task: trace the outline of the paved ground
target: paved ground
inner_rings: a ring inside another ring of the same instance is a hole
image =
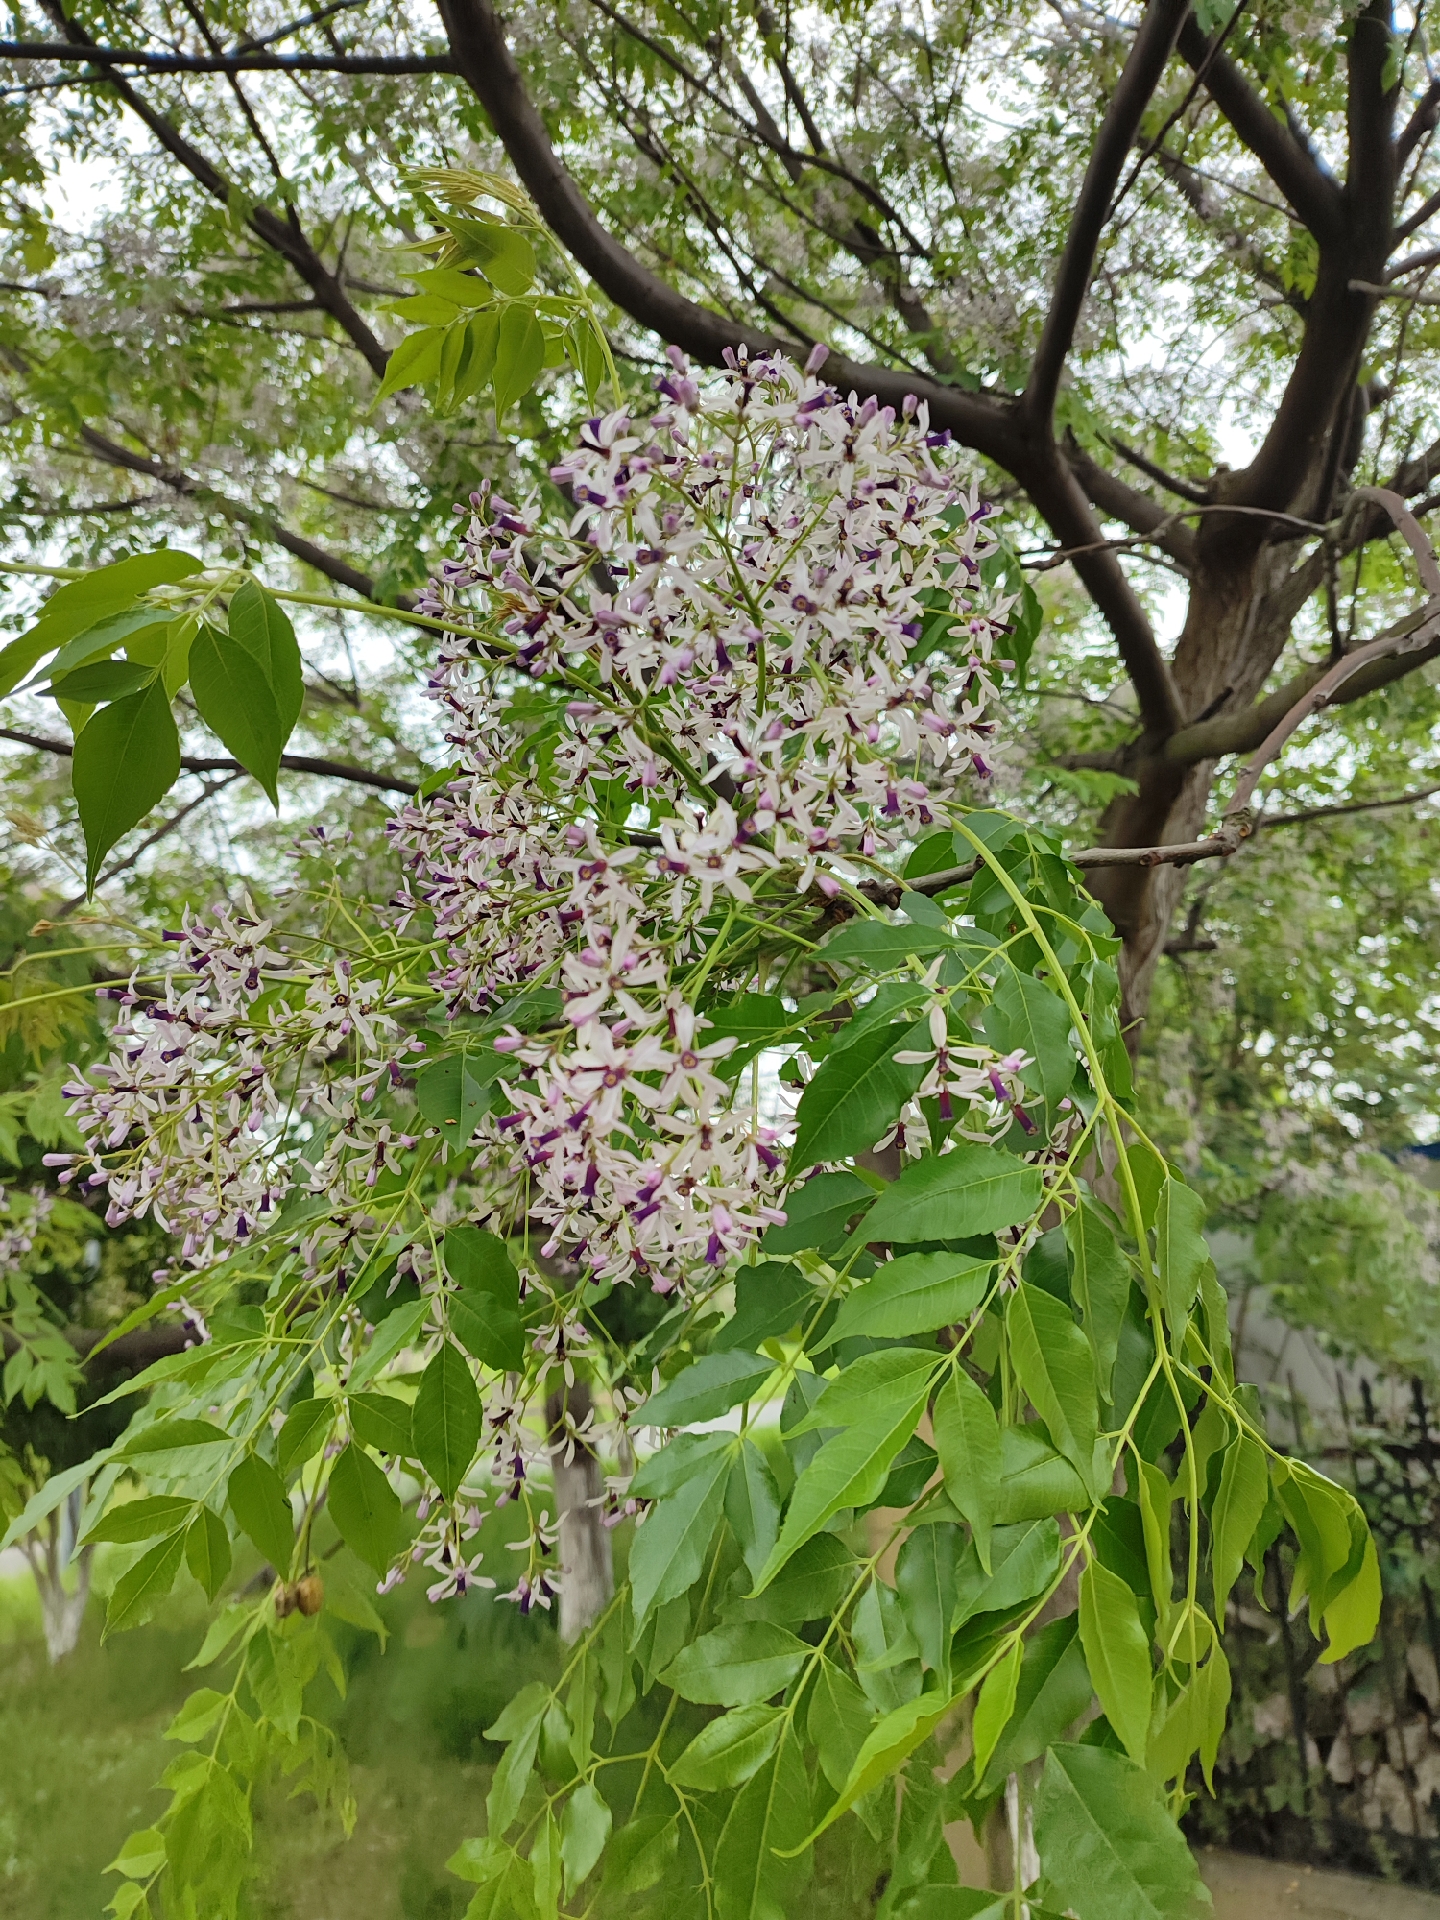
[[[1200,1855],[1201,1870],[1214,1898],[1215,1920],[1320,1920],[1440,1920],[1440,1897],[1368,1879],[1204,1849]]]

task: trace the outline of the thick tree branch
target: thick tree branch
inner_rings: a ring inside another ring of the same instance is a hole
[[[384,774],[343,762],[301,755],[282,755],[279,764],[287,770],[358,784],[380,791],[414,795],[419,784],[397,775]],[[59,757],[72,757],[73,744],[15,729],[0,728],[0,738]],[[181,771],[200,774],[220,772],[244,773],[246,769],[233,757],[181,756]]]
[[[1243,144],[1258,161],[1300,219],[1321,240],[1339,237],[1343,215],[1341,188],[1321,170],[1312,155],[1274,115],[1266,101],[1253,88],[1239,67],[1226,55],[1212,55],[1209,41],[1193,16],[1185,22],[1178,39],[1178,51],[1194,71],[1204,70],[1204,88]]]
[[[0,60],[92,64],[106,68],[122,67],[153,73],[230,73],[254,71],[331,72],[358,75],[402,75],[455,72],[449,56],[309,54],[277,55],[259,51],[188,54],[98,46],[85,50],[65,42],[27,42],[0,40]]]
[[[335,319],[378,377],[382,376],[389,356],[346,294],[338,277],[328,269],[303,232],[292,207],[284,220],[266,205],[256,204],[249,209],[246,222],[259,239],[282,257],[311,288],[321,306]],[[218,169],[163,115],[150,106],[115,68],[104,63],[102,50],[64,13],[57,0],[46,7],[73,47],[83,50],[92,63],[102,66],[107,82],[167,150],[219,204],[230,207],[232,187]]]
[[[1171,512],[1100,465],[1083,449],[1071,442],[1065,448],[1066,457],[1087,497],[1107,518],[1116,519],[1153,542],[1188,572],[1196,563],[1195,534]]]
[[[1149,0],[1134,42],[1101,121],[1073,212],[1051,299],[1020,408],[1028,423],[1049,432],[1062,371],[1088,290],[1098,248],[1119,178],[1147,107],[1164,72],[1189,10],[1189,0]]]

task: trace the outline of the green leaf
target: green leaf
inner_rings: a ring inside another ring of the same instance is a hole
[[[1146,1758],[1147,1771],[1158,1782],[1183,1780],[1193,1755],[1200,1752],[1207,1781],[1213,1792],[1210,1776],[1231,1698],[1231,1675],[1222,1649],[1215,1645],[1208,1660],[1198,1667],[1149,1737]]]
[[[1051,1107],[1067,1093],[1075,1076],[1076,1059],[1071,1040],[1071,1016],[1063,1001],[1048,987],[1010,966],[1003,970],[985,1015],[985,1031],[992,1045],[1004,1056],[1017,1051],[1029,1056],[1029,1063],[1021,1069],[1021,1080]]]
[[[717,1912],[727,1920],[777,1920],[808,1878],[809,1860],[783,1857],[804,1852],[811,1815],[809,1785],[799,1744],[787,1731],[774,1752],[734,1798],[713,1857]]]
[[[984,1783],[988,1788],[1037,1757],[1087,1709],[1092,1697],[1092,1685],[1077,1632],[1077,1619],[1073,1613],[1036,1631],[1025,1644],[1014,1710],[992,1756]]]
[[[769,1228],[759,1244],[765,1254],[791,1253],[813,1248],[824,1249],[841,1238],[852,1215],[875,1200],[874,1189],[850,1172],[838,1172],[813,1176],[785,1196],[786,1224]]]
[[[770,1465],[761,1451],[749,1437],[743,1440],[726,1485],[725,1514],[753,1579],[758,1574],[773,1549],[778,1537],[781,1510],[779,1493]]]
[[[128,1836],[118,1855],[106,1868],[106,1872],[118,1872],[136,1879],[147,1879],[164,1865],[167,1857],[163,1834],[156,1828],[135,1832]]]
[[[920,1651],[922,1669],[940,1674],[942,1687],[949,1684],[952,1623],[959,1594],[957,1573],[963,1532],[955,1524],[942,1522],[915,1528],[903,1544],[897,1557],[895,1583],[905,1621]]]
[[[1044,1195],[1042,1172],[991,1147],[965,1144],[944,1155],[915,1162],[880,1196],[864,1222],[865,1240],[907,1243],[965,1238],[993,1232],[1026,1219],[1038,1208]]]
[[[122,1503],[113,1507],[86,1531],[82,1544],[109,1542],[125,1544],[151,1539],[163,1534],[167,1535],[187,1523],[195,1508],[193,1500],[177,1496],[148,1496]]]
[[[731,1350],[712,1354],[686,1368],[631,1414],[631,1424],[671,1427],[717,1418],[731,1407],[748,1399],[775,1371],[775,1362],[742,1350]]]
[[[544,364],[545,337],[539,320],[529,308],[518,303],[507,306],[500,320],[493,377],[493,387],[497,425],[511,407],[530,391]]]
[[[976,1703],[973,1720],[974,1776],[977,1781],[982,1780],[1001,1736],[1012,1717],[1015,1707],[1022,1662],[1022,1645],[1018,1639],[985,1678]]]
[[[1210,1255],[1202,1230],[1206,1214],[1206,1203],[1196,1191],[1167,1176],[1161,1189],[1156,1210],[1156,1247],[1167,1321],[1174,1341],[1179,1341],[1189,1320],[1190,1310]]]
[[[389,356],[381,385],[376,395],[375,404],[406,388],[422,385],[436,377],[439,371],[441,346],[443,335],[442,329],[430,327],[406,336]]]
[[[964,1370],[957,1367],[937,1396],[933,1412],[934,1437],[949,1500],[971,1525],[977,1552],[987,1574],[991,1569],[991,1535],[995,1520],[1002,1469],[1002,1449],[999,1423],[990,1402]]]
[[[312,1397],[295,1403],[287,1416],[277,1441],[277,1461],[282,1475],[287,1475],[295,1468],[303,1465],[322,1449],[336,1415],[336,1404],[332,1399]]]
[[[881,973],[903,967],[911,956],[924,958],[949,951],[957,944],[955,937],[942,927],[901,923],[883,924],[872,921],[855,921],[841,928],[824,946],[821,957],[828,963],[838,962],[861,967],[868,973]]]
[[[563,1868],[559,1827],[552,1812],[547,1808],[541,1817],[538,1831],[532,1845],[529,1858],[531,1868],[536,1910],[540,1920],[558,1920],[558,1907],[562,1886]]]
[[[585,1782],[572,1793],[565,1807],[561,1823],[561,1850],[566,1898],[570,1898],[593,1870],[605,1848],[612,1826],[611,1810],[591,1783]]]
[[[288,739],[299,717],[303,701],[303,663],[292,625],[279,602],[255,580],[248,580],[235,592],[229,605],[228,624],[230,638],[249,653],[261,669],[273,694],[283,741]]]
[[[134,662],[105,659],[95,661],[72,672],[52,679],[48,691],[54,698],[81,703],[99,703],[113,700],[144,690],[156,677],[156,668]]]
[[[722,1442],[717,1448],[699,1455],[688,1478],[669,1496],[658,1500],[635,1535],[630,1555],[629,1572],[636,1625],[641,1625],[654,1608],[686,1592],[702,1572],[706,1554],[720,1518],[732,1456],[727,1436],[702,1436]]]
[[[871,1028],[852,1044],[830,1054],[805,1089],[796,1111],[796,1137],[789,1165],[798,1170],[818,1163],[839,1161],[869,1149],[890,1129],[923,1077],[924,1062],[901,1065],[892,1057],[912,1040],[915,1030],[909,1021]]]
[[[331,1468],[327,1500],[329,1514],[349,1548],[379,1575],[385,1575],[401,1544],[403,1515],[401,1503],[383,1472],[359,1446],[350,1445],[337,1456]]]
[[[186,1562],[191,1573],[204,1590],[208,1601],[213,1601],[229,1575],[232,1558],[228,1532],[222,1518],[207,1506],[201,1506],[186,1530],[184,1544]]]
[[[482,1404],[469,1367],[459,1350],[447,1341],[425,1367],[411,1418],[416,1455],[448,1501],[455,1496],[475,1456],[481,1430]]]
[[[288,1575],[294,1547],[294,1523],[283,1481],[273,1465],[254,1453],[247,1455],[231,1473],[228,1486],[228,1502],[242,1531],[282,1579]]]
[[[926,1332],[967,1320],[987,1291],[994,1263],[951,1253],[917,1253],[884,1263],[874,1277],[852,1291],[842,1302],[829,1336],[834,1341],[853,1336],[899,1337]]]
[[[519,1278],[503,1238],[468,1226],[449,1229],[443,1242],[446,1268],[459,1287],[446,1301],[452,1330],[466,1350],[483,1364],[503,1373],[522,1370],[527,1346],[520,1311]]]
[[[815,1291],[800,1269],[787,1262],[768,1261],[739,1269],[735,1279],[735,1308],[732,1318],[719,1330],[712,1343],[712,1349],[719,1352],[739,1347],[754,1352],[764,1340],[782,1335],[808,1316],[816,1301]]]
[[[1118,1343],[1130,1290],[1130,1267],[1110,1228],[1092,1206],[1084,1199],[1065,1222],[1065,1237],[1070,1256],[1070,1284],[1092,1348],[1098,1393],[1106,1400],[1110,1399]]]
[[[510,1700],[497,1721],[484,1732],[487,1739],[509,1743],[496,1769],[487,1798],[487,1814],[490,1837],[499,1838],[509,1828],[518,1812],[534,1763],[543,1722],[551,1701],[550,1691],[543,1681],[531,1682]]]
[[[996,1526],[992,1540],[993,1573],[987,1577],[976,1552],[962,1556],[957,1579],[957,1600],[952,1622],[957,1629],[979,1614],[1006,1612],[1037,1597],[1053,1582],[1060,1565],[1060,1532],[1054,1517],[1047,1517],[1020,1524]]]
[[[1143,1537],[1153,1596],[1161,1623],[1168,1618],[1173,1584],[1171,1561],[1171,1518],[1172,1490],[1164,1473],[1152,1463],[1142,1460],[1138,1463],[1138,1503],[1141,1515]]]
[[[150,1549],[125,1572],[116,1583],[109,1597],[104,1637],[143,1623],[169,1593],[179,1572],[184,1552],[183,1534],[176,1532]]]
[[[860,1687],[849,1674],[830,1660],[821,1660],[811,1693],[807,1722],[808,1737],[815,1744],[822,1772],[834,1790],[839,1792],[850,1775],[857,1756],[874,1723],[874,1712]]]
[[[770,1698],[793,1679],[809,1651],[805,1643],[783,1628],[766,1622],[745,1622],[716,1629],[683,1648],[662,1677],[662,1682],[695,1703],[731,1707],[748,1706]]]
[[[679,1828],[678,1814],[658,1814],[633,1821],[616,1833],[608,1849],[603,1884],[606,1893],[614,1895],[643,1891],[657,1884],[665,1874],[677,1851]]]
[[[1338,1588],[1327,1601],[1321,1618],[1328,1638],[1326,1649],[1319,1657],[1322,1664],[1331,1664],[1373,1639],[1378,1625],[1382,1601],[1382,1591],[1377,1554],[1373,1538],[1361,1517],[1359,1523],[1365,1530],[1360,1567],[1353,1579]]]
[[[737,1707],[707,1724],[670,1766],[669,1777],[674,1784],[689,1790],[704,1792],[732,1789],[745,1783],[773,1752],[785,1717],[782,1708],[762,1704]]]
[[[426,1311],[426,1301],[416,1300],[388,1313],[358,1361],[351,1369],[349,1380],[352,1389],[360,1389],[376,1377],[419,1333]]]
[[[1241,1431],[1225,1450],[1219,1483],[1211,1515],[1211,1558],[1215,1619],[1223,1628],[1228,1598],[1243,1563],[1245,1551],[1255,1533],[1268,1500],[1269,1480],[1264,1449],[1247,1434]]]
[[[755,1582],[755,1593],[762,1593],[798,1547],[820,1531],[843,1508],[868,1506],[881,1491],[895,1456],[913,1432],[926,1402],[923,1388],[915,1397],[900,1401],[881,1416],[845,1429],[823,1445],[798,1478],[777,1542]]]
[[[451,220],[451,230],[467,258],[475,263],[499,292],[518,298],[527,292],[535,279],[536,263],[533,248],[523,232],[511,225],[468,218],[456,218]]]
[[[866,1736],[834,1804],[810,1838],[817,1838],[863,1794],[893,1776],[912,1752],[919,1747],[954,1705],[949,1693],[925,1692],[887,1713]]]
[[[1094,1559],[1081,1575],[1079,1586],[1079,1632],[1094,1690],[1113,1729],[1136,1764],[1144,1763],[1151,1709],[1152,1675],[1149,1639],[1142,1624],[1134,1594],[1124,1580]]]
[[[198,1742],[214,1727],[230,1702],[230,1696],[205,1687],[190,1695],[165,1730],[162,1737],[167,1740],[188,1743]]]
[[[806,1416],[787,1428],[793,1436],[807,1431],[884,1420],[908,1407],[918,1395],[923,1402],[941,1360],[935,1352],[916,1348],[888,1348],[863,1355],[828,1382]]]
[[[162,548],[150,553],[137,555],[94,570],[58,588],[45,604],[33,628],[0,651],[0,698],[8,694],[43,656],[96,625],[107,616],[127,610],[141,595],[162,584],[173,584],[203,569],[203,562],[186,553]]]
[[[1098,1416],[1093,1362],[1088,1342],[1066,1306],[1047,1292],[1022,1282],[1012,1294],[1005,1310],[1011,1362],[1021,1386],[1046,1425],[1053,1442],[1092,1491],[1096,1491],[1096,1447]]]
[[[86,841],[86,891],[91,895],[103,859],[121,836],[143,819],[170,788],[180,773],[179,735],[162,685],[157,679],[146,691],[127,696],[102,709],[84,728],[76,740],[71,768],[72,785]]]
[[[1082,1511],[1091,1504],[1091,1494],[1074,1467],[1047,1442],[1038,1423],[1001,1429],[1001,1479],[996,1501],[996,1523],[1019,1524],[1059,1513]]]
[[[1210,1903],[1187,1845],[1167,1811],[1159,1788],[1144,1771],[1119,1753],[1094,1746],[1067,1743],[1050,1749],[1035,1804],[1035,1841],[1052,1899],[1058,1899],[1080,1920],[1180,1920]]]
[[[360,1393],[347,1396],[346,1410],[354,1436],[361,1444],[381,1452],[409,1457],[413,1454],[412,1410],[409,1404],[392,1395],[376,1393]]]
[[[264,671],[251,653],[226,633],[205,622],[195,638],[190,651],[190,684],[200,715],[233,756],[258,780],[273,805],[278,806],[277,777],[284,738],[275,697]]]
[[[416,1100],[421,1116],[459,1146],[469,1142],[479,1122],[494,1106],[498,1094],[494,1076],[477,1073],[471,1055],[464,1053],[439,1059],[424,1068],[416,1080]],[[453,1229],[451,1235],[478,1231],[474,1229]]]

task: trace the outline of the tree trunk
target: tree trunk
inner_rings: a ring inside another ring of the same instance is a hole
[[[75,1553],[79,1522],[84,1506],[85,1488],[74,1488],[60,1509],[21,1544],[34,1574],[41,1607],[42,1624],[49,1662],[53,1665],[72,1652],[78,1643],[89,1594],[94,1548],[88,1546]],[[65,1576],[72,1564],[76,1570],[74,1589],[67,1588]]]
[[[599,1459],[589,1441],[577,1435],[593,1409],[588,1383],[579,1381],[550,1395],[547,1404],[547,1424],[558,1521],[561,1567],[559,1622],[562,1643],[571,1644],[583,1634],[601,1614],[615,1592],[610,1534],[603,1522],[604,1485]]]

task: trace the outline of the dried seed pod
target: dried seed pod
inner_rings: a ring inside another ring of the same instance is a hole
[[[295,1604],[303,1616],[310,1617],[320,1612],[324,1599],[324,1583],[319,1571],[311,1570],[302,1576],[293,1589]]]
[[[296,1610],[298,1602],[297,1589],[282,1582],[277,1582],[275,1590],[275,1609],[277,1618],[283,1619]]]

